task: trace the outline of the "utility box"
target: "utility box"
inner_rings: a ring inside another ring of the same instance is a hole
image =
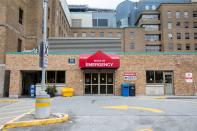
[[[74,89],[72,88],[63,88],[62,91],[62,96],[67,97],[72,97],[74,94]]]

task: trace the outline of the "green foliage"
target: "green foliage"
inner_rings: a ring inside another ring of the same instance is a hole
[[[57,92],[56,85],[54,84],[55,85],[50,86],[52,85],[48,85],[46,91],[48,95],[49,93],[50,97],[55,97],[55,95]]]

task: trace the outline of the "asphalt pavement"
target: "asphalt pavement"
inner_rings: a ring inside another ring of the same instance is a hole
[[[152,97],[132,97],[110,96],[77,96],[68,98],[62,97],[57,97],[52,100],[52,106],[51,111],[54,113],[62,113],[69,114],[71,118],[69,122],[59,124],[43,126],[13,129],[10,131],[196,131],[197,127],[197,99],[156,99]]]
[[[33,99],[28,98],[24,99],[26,98],[20,99],[9,99],[1,98],[0,101],[0,127],[4,124],[8,122],[14,121],[16,119],[20,116],[27,113],[32,111],[33,109],[34,111],[34,106],[35,100]]]

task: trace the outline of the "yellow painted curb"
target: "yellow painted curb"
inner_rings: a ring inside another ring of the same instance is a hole
[[[28,121],[14,122],[8,123],[3,126],[2,130],[5,131],[8,129],[13,128],[25,127],[36,126],[48,125],[50,124],[61,123],[69,120],[69,116],[67,115],[63,115],[63,117],[59,118],[46,119],[38,120]]]
[[[0,102],[18,102],[18,100],[0,100]]]

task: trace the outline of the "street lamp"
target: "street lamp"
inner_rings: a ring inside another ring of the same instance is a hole
[[[45,92],[46,88],[45,79],[45,74],[48,63],[48,49],[47,32],[47,18],[48,4],[48,0],[43,0],[43,26],[43,40],[40,45],[40,66],[42,69],[42,75],[41,90],[40,90],[38,95],[36,95],[35,112],[35,118],[40,119],[49,118],[50,114],[50,96]]]

